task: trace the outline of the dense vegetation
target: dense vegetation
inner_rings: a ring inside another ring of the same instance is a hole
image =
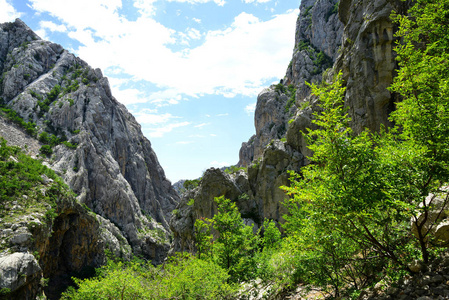
[[[0,137],[0,217],[2,221],[0,225],[0,229],[2,229],[2,225],[15,220],[19,216],[27,215],[33,213],[42,213],[49,222],[55,215],[55,210],[57,202],[64,198],[73,198],[73,194],[60,178],[56,175],[54,171],[43,165],[41,161],[33,159],[25,154],[17,147],[8,146],[3,138]]]
[[[301,174],[292,174],[290,187],[283,187],[289,196],[287,203],[289,210],[283,239],[274,222],[265,221],[261,231],[254,233],[252,227],[245,225],[234,203],[222,197],[216,199],[219,212],[211,219],[198,219],[195,224],[196,255],[179,255],[163,266],[156,268],[144,263],[112,263],[99,270],[98,277],[84,281],[76,280],[79,290],[71,290],[64,296],[69,299],[88,299],[94,295],[106,295],[95,299],[117,299],[126,295],[134,299],[225,299],[252,292],[257,278],[258,289],[268,286],[267,295],[300,283],[319,287],[330,296],[350,298],[356,297],[362,289],[383,278],[394,280],[411,271],[410,264],[414,259],[427,263],[441,251],[442,242],[432,234],[449,199],[447,187],[449,179],[449,25],[449,1],[418,0],[407,16],[393,16],[399,26],[396,51],[400,70],[389,90],[401,96],[395,112],[391,114],[392,128],[383,128],[377,133],[366,131],[355,135],[350,126],[351,120],[344,105],[345,87],[339,74],[331,84],[311,85],[312,93],[320,99],[321,110],[315,113],[314,122],[319,128],[304,133],[314,154],[310,158],[311,164],[303,168]]]

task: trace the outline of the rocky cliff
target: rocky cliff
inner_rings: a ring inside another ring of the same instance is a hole
[[[0,102],[13,120],[28,132],[28,137],[21,139],[36,152],[37,147],[44,146],[42,152],[48,155],[45,163],[58,173],[76,194],[76,200],[96,214],[97,218],[77,217],[76,208],[62,209],[55,222],[57,228],[42,257],[61,249],[66,252],[63,261],[42,259],[40,269],[61,272],[68,266],[95,266],[90,256],[99,251],[83,249],[84,262],[80,262],[72,240],[76,240],[82,228],[98,228],[93,231],[89,229],[90,241],[104,240],[103,235],[114,241],[107,245],[113,253],[119,256],[129,256],[129,250],[158,264],[164,259],[169,247],[170,238],[168,221],[174,208],[179,201],[179,197],[166,178],[149,141],[143,136],[140,126],[126,108],[113,97],[107,80],[98,69],[93,69],[84,61],[65,50],[61,46],[41,39],[20,20],[11,23],[0,24]],[[11,132],[11,127],[5,126],[0,133],[11,144],[17,144],[17,139]],[[98,223],[103,223],[101,231]]]
[[[288,67],[285,76],[279,83],[263,90],[258,96],[255,114],[255,122],[256,134],[243,144],[239,154],[239,166],[244,166],[248,169],[232,176],[221,173],[217,170],[207,170],[197,189],[184,194],[171,223],[175,238],[174,250],[189,249],[195,217],[211,217],[215,211],[213,199],[217,196],[224,195],[235,201],[243,215],[260,225],[264,218],[283,222],[282,216],[286,211],[282,203],[285,196],[278,186],[289,185],[288,170],[300,171],[301,166],[307,164],[307,156],[311,155],[301,131],[305,132],[314,126],[311,121],[316,110],[316,98],[311,95],[305,81],[318,83],[322,80],[329,80],[337,72],[342,71],[346,87],[345,104],[350,108],[349,112],[353,120],[352,126],[357,133],[364,128],[378,130],[382,124],[389,125],[388,116],[397,100],[386,88],[390,85],[395,74],[396,64],[394,58],[393,46],[395,29],[389,16],[393,8],[400,12],[405,12],[410,3],[397,0],[355,1],[347,0],[302,0],[296,28],[295,45],[291,62]],[[195,200],[193,207],[186,204],[191,198]]]

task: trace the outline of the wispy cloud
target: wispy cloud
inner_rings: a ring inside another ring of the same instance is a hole
[[[0,0],[0,23],[13,21],[21,16],[21,13],[17,12],[11,4],[6,0]]]
[[[244,109],[247,114],[250,115],[254,113],[255,111],[256,106],[256,102],[249,104],[244,108],[246,109]]]
[[[163,137],[163,135],[172,131],[173,129],[190,125],[190,123],[188,122],[182,122],[178,123],[171,123],[164,126],[162,126],[154,128],[147,128],[143,130],[148,134],[149,137],[154,138],[158,138]]]
[[[202,123],[197,125],[193,126],[196,128],[201,128],[210,124],[211,123]]]

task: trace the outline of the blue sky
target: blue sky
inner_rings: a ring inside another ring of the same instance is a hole
[[[238,154],[241,144],[254,134],[254,111],[257,95],[264,88],[284,77],[294,46],[295,23],[298,15],[299,0],[85,0],[0,0],[0,23],[12,21],[18,16],[42,38],[58,43],[87,62],[92,67],[102,69],[104,75],[108,77],[114,96],[128,108],[141,124],[144,135],[149,139],[168,178],[173,182],[200,177],[207,168],[233,165],[238,162]]]

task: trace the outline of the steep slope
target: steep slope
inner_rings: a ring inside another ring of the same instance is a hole
[[[264,149],[272,139],[280,139],[285,136],[288,127],[288,123],[309,93],[309,88],[305,85],[305,81],[312,82],[321,81],[323,71],[331,67],[337,56],[343,31],[343,25],[338,17],[338,0],[308,0],[301,2],[299,14],[296,25],[295,44],[291,61],[287,69],[285,77],[281,80],[280,84],[264,89],[258,96],[254,120],[256,134],[247,141],[242,144],[239,155],[239,166],[249,166],[252,161],[261,157]]]
[[[98,69],[93,69],[85,62],[66,51],[59,45],[42,40],[21,21],[17,20],[12,23],[0,24],[0,102],[15,111],[28,126],[37,125],[28,130],[42,141],[52,145],[51,154],[49,161],[50,167],[56,171],[77,195],[78,201],[85,204],[94,212],[113,223],[136,254],[152,259],[155,263],[162,262],[169,244],[168,220],[179,199],[177,194],[165,176],[150,143],[142,134],[140,126],[126,108],[113,97],[107,80]]]
[[[349,112],[353,120],[352,126],[357,133],[366,127],[374,131],[379,129],[382,124],[389,126],[388,116],[397,100],[386,88],[390,85],[395,74],[396,64],[394,58],[393,45],[395,28],[389,16],[393,8],[400,12],[405,12],[410,3],[397,0],[356,1],[346,0],[337,1],[329,0],[302,0],[296,28],[295,46],[291,62],[284,77],[280,83],[263,90],[258,96],[255,117],[256,133],[247,143],[243,143],[239,155],[239,166],[247,166],[247,172],[241,171],[237,174],[229,175],[222,173],[218,170],[207,170],[198,187],[183,196],[171,223],[175,238],[174,249],[179,250],[192,248],[191,238],[195,219],[199,217],[211,217],[216,210],[214,197],[224,195],[236,202],[243,216],[260,225],[264,217],[283,223],[282,216],[286,211],[282,203],[285,196],[278,186],[289,185],[289,170],[299,171],[307,162],[307,156],[311,155],[302,133],[315,126],[311,121],[316,110],[316,98],[312,96],[304,81],[317,82],[328,79],[341,70],[347,87],[344,104],[350,108]],[[189,199],[194,199],[194,205],[187,206]],[[199,209],[208,206],[207,210]]]

